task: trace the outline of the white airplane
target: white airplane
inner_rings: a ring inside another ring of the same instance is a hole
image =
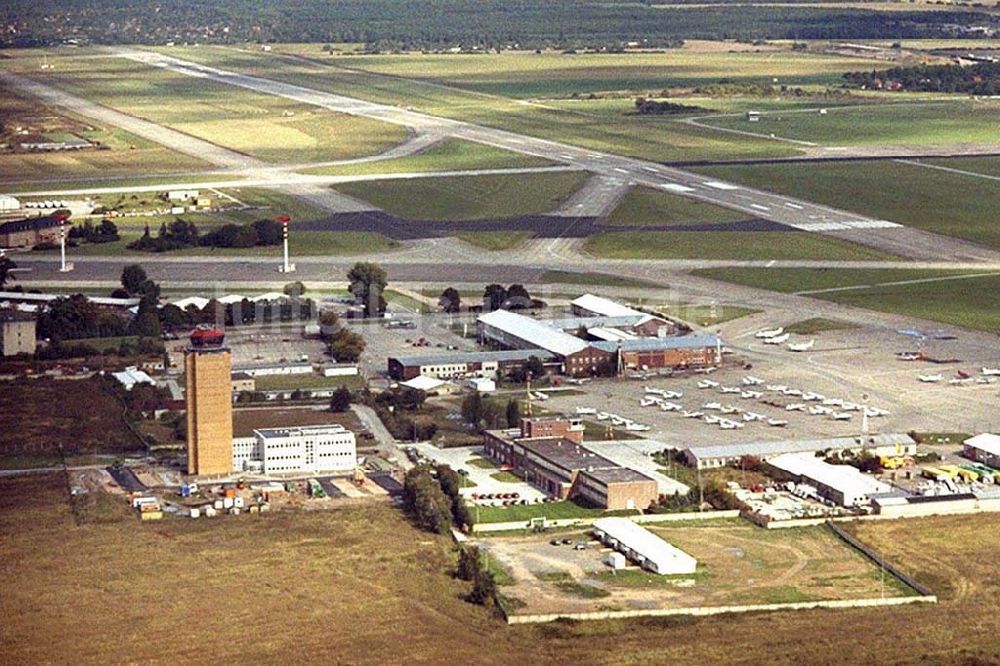
[[[849,420],[852,418],[852,414],[847,412],[835,412],[830,415],[832,420]]]
[[[640,407],[648,407],[658,403],[662,401],[662,398],[648,397],[648,396],[643,398],[639,400]]]
[[[844,402],[841,406],[842,411],[849,412],[856,411],[860,411],[860,406],[854,403],[848,402]]]
[[[981,374],[985,376],[1000,376],[1000,368],[995,368],[983,367],[981,370]]]
[[[818,405],[814,405],[808,409],[810,414],[815,415],[825,415],[833,413],[833,409],[829,407],[825,407]]]
[[[574,385],[578,385],[582,386],[587,382],[591,381],[591,378],[567,378],[567,383]]]
[[[793,403],[785,406],[786,411],[804,411],[806,406],[802,403]]]
[[[825,400],[825,397],[820,394],[812,392],[807,392],[802,395],[803,401],[818,401]]]
[[[789,396],[802,396],[802,391],[792,388],[786,388],[782,393]]]
[[[763,393],[759,391],[746,390],[741,392],[741,398],[748,399],[758,399],[762,397]]]
[[[788,349],[794,352],[803,352],[808,351],[814,347],[815,342],[814,338],[808,342],[804,343],[792,343],[788,344]]]
[[[697,411],[683,411],[683,416],[686,418],[700,418],[704,415],[703,412]]]
[[[597,420],[607,420],[610,416],[608,413],[604,412],[598,412],[596,415]]]
[[[698,382],[697,386],[701,389],[706,389],[718,387],[720,383],[710,380],[706,379]]]
[[[883,409],[875,407],[867,407],[864,412],[867,417],[872,418],[885,416],[889,414],[888,410]]]
[[[588,407],[577,407],[575,411],[579,415],[595,415],[598,411],[594,408]]]
[[[765,338],[763,341],[764,344],[769,345],[780,345],[786,342],[790,338],[790,334],[784,332],[784,334],[769,338]]]
[[[769,329],[762,330],[755,334],[755,338],[772,338],[780,335],[784,333],[784,327],[779,327],[775,329]]]
[[[532,395],[535,398],[541,401],[547,401],[549,398],[548,394],[539,392],[533,392]]]
[[[722,419],[719,417],[711,415],[704,415],[704,421],[708,424],[718,424]]]
[[[747,412],[743,414],[743,420],[747,422],[762,421],[766,419],[764,415],[752,412]]]
[[[677,391],[672,391],[668,390],[663,392],[663,397],[667,399],[678,399],[683,397],[683,392]]]
[[[709,366],[701,368],[695,368],[694,371],[695,373],[704,374],[709,374],[718,370],[718,366]]]
[[[628,431],[648,431],[651,429],[650,426],[634,422],[630,422],[625,425],[625,429]]]
[[[844,401],[838,398],[830,398],[822,400],[822,404],[830,406],[841,406]]]
[[[730,414],[737,413],[739,410],[735,407],[728,405],[721,407],[719,411],[724,414]]]
[[[996,377],[990,376],[984,376],[976,379],[976,383],[981,384],[994,384],[998,381]]]
[[[776,392],[782,392],[789,388],[785,385],[779,385],[769,384],[765,387],[767,391]]]
[[[612,424],[618,426],[623,425],[626,421],[626,419],[620,417],[615,415],[610,415],[610,417]]]
[[[664,390],[648,386],[644,386],[644,392],[647,394],[664,395]]]
[[[723,386],[719,388],[721,393],[726,393],[730,394],[741,393],[741,389],[738,387],[731,387]]]
[[[940,374],[932,374],[928,375],[918,375],[918,381],[926,383],[933,383],[940,382],[944,377]]]
[[[669,402],[665,402],[660,404],[660,409],[665,412],[672,411],[681,411],[682,407],[675,403]]]
[[[949,380],[948,383],[952,385],[960,385],[969,384],[975,381],[971,378],[955,378]]]
[[[745,424],[727,419],[721,419],[719,424],[722,429],[742,429]]]
[[[788,424],[788,420],[774,419],[768,419],[768,425],[774,427],[786,427]]]
[[[753,376],[746,376],[742,379],[742,383],[747,386],[754,386],[763,384],[765,382],[761,379]]]
[[[707,402],[702,405],[702,409],[716,410],[720,410],[722,407],[721,403],[717,402]]]

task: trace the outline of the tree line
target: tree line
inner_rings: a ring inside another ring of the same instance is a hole
[[[1000,94],[1000,63],[983,62],[968,66],[950,65],[919,65],[908,67],[897,67],[884,70],[875,70],[868,72],[848,72],[844,76],[848,84],[856,87],[870,89],[893,89],[909,91],[955,93],[989,96]]]
[[[281,244],[283,237],[281,224],[272,220],[262,219],[246,225],[226,224],[214,228],[208,233],[202,234],[194,223],[178,218],[169,223],[163,222],[155,236],[151,232],[150,227],[146,225],[142,236],[126,246],[132,250],[157,253],[167,252],[196,247],[235,248],[248,248],[258,246],[271,246]]]

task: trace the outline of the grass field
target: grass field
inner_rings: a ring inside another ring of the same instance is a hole
[[[828,331],[844,330],[857,328],[855,324],[824,318],[810,318],[796,322],[785,327],[786,332],[805,335],[813,334]]]
[[[855,524],[859,537],[888,555],[890,561],[934,589],[942,603],[883,609],[830,610],[679,620],[639,619],[508,627],[483,610],[460,600],[469,587],[448,576],[455,562],[444,541],[415,529],[384,504],[324,512],[295,512],[203,522],[171,520],[144,526],[132,517],[121,520],[118,504],[102,520],[76,525],[67,507],[65,486],[55,477],[0,478],[0,576],[13,582],[0,597],[0,612],[7,618],[0,645],[8,659],[16,662],[196,660],[202,655],[245,660],[338,658],[350,662],[399,660],[400,627],[405,627],[407,658],[416,661],[506,664],[550,658],[579,663],[746,661],[813,664],[835,656],[840,663],[884,663],[910,657],[936,663],[991,663],[1000,658],[1000,622],[993,600],[999,590],[993,555],[1000,516],[994,514]],[[246,625],[256,626],[258,640],[246,641]],[[875,624],[878,640],[861,640]],[[217,612],[220,599],[226,600],[227,613]],[[747,565],[730,553],[728,563]],[[260,613],[261,606],[282,612]],[[830,552],[817,555],[830,563]]]
[[[207,167],[207,163],[179,153],[121,130],[75,116],[69,111],[52,108],[32,98],[20,95],[0,84],[0,118],[4,118],[8,127],[16,125],[36,130],[57,129],[64,133],[71,133],[92,142],[97,142],[106,149],[63,152],[0,154],[0,181],[23,181],[35,178],[51,178],[55,175],[63,178],[127,175],[143,172],[178,172]]]
[[[258,391],[271,390],[282,390],[312,388],[328,388],[345,387],[356,390],[364,385],[363,379],[358,376],[339,376],[327,377],[308,374],[294,374],[292,375],[283,375],[263,376],[256,379],[256,387]]]
[[[623,276],[600,273],[591,273],[556,270],[546,270],[539,280],[544,283],[617,287],[660,288],[665,285],[656,282]]]
[[[639,226],[666,226],[684,224],[695,224],[738,221],[747,219],[747,214],[664,192],[648,187],[636,187],[629,191],[614,210],[603,222],[610,225]]]
[[[551,211],[571,196],[588,179],[586,174],[574,172],[548,174],[473,176],[368,181],[340,184],[335,189],[345,194],[365,201],[402,218],[416,220],[453,221],[508,218]]]
[[[875,104],[823,107],[827,111],[824,116],[815,111],[762,111],[759,122],[751,124],[742,116],[731,116],[703,119],[703,123],[719,127],[763,134],[833,146],[850,145],[928,145],[958,143],[998,142],[995,126],[1000,109],[1000,102],[963,100],[952,102],[920,102]]]
[[[996,210],[1000,207],[1000,188],[988,180],[895,162],[879,161],[873,162],[830,163],[802,165],[793,164],[711,167],[697,168],[700,173],[849,210],[924,230],[961,238],[995,247],[1000,247],[1000,227],[994,223]]]
[[[25,192],[100,189],[114,187],[147,186],[156,186],[164,181],[163,176],[136,177],[108,175],[102,178],[94,178],[78,179],[71,176],[51,179],[53,166],[46,166],[44,173],[36,179],[17,176],[17,180],[0,180],[0,193],[21,193]],[[222,179],[240,181],[239,177],[230,179],[228,175],[221,177],[218,173],[184,172],[183,175],[174,174],[175,178],[194,185],[205,182],[216,182]],[[127,173],[135,173],[136,169],[146,169],[145,165],[132,165]],[[185,161],[185,168],[192,168],[191,162]],[[139,196],[150,196],[154,193],[150,192]],[[153,163],[149,165],[150,170],[157,165]],[[49,180],[43,177],[48,174]]]
[[[477,523],[488,523],[526,521],[532,518],[545,517],[552,520],[570,518],[595,518],[607,515],[627,515],[637,513],[625,511],[621,512],[615,511],[609,512],[602,509],[583,506],[572,501],[568,500],[544,504],[524,505],[515,505],[507,507],[473,507],[469,509]]]
[[[406,135],[404,128],[374,120],[341,114],[285,99],[104,55],[75,55],[56,59],[53,68],[44,72],[35,68],[31,75],[44,82],[123,112],[138,116],[267,162],[304,162],[341,159],[379,153],[404,140]],[[12,66],[30,69],[37,59],[23,58]]]
[[[969,157],[967,158],[926,158],[918,160],[919,162],[968,172],[996,177],[1000,177],[1000,158],[996,157]]]
[[[302,173],[321,175],[355,175],[380,173],[408,173],[492,169],[507,169],[552,166],[556,163],[544,159],[516,153],[486,145],[457,139],[445,139],[413,155],[391,159],[360,162],[349,164],[304,169]]]
[[[286,59],[262,56],[259,52],[218,47],[168,49],[167,53],[183,58],[377,102],[413,108],[419,111],[583,146],[654,160],[782,156],[798,154],[798,149],[765,138],[741,137],[713,130],[684,125],[663,117],[622,117],[604,118],[551,106],[485,94],[436,81],[426,81],[370,72],[355,68],[352,59],[325,58],[318,60]],[[294,45],[289,52],[301,52]]]
[[[739,306],[716,304],[718,305],[704,304],[681,303],[679,304],[649,305],[658,311],[689,323],[704,327],[708,327],[760,312],[757,310]]]
[[[705,259],[749,259],[772,260],[821,259],[834,260],[893,260],[898,258],[863,246],[815,234],[800,232],[772,232],[650,231],[652,232],[605,233],[590,237],[584,248],[596,257],[619,259],[667,259],[682,258]]]
[[[973,329],[988,331],[1000,331],[1000,274],[962,276],[950,271],[852,270],[832,271],[812,269],[784,269],[779,272],[763,269],[727,268],[698,270],[695,274],[710,278],[778,291],[804,293],[812,297],[867,309],[921,318]]]

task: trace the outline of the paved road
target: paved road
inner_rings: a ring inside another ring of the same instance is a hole
[[[114,49],[114,53],[126,58],[194,77],[204,78],[341,112],[410,127],[416,130],[464,139],[524,154],[556,160],[581,169],[741,211],[753,216],[774,221],[802,230],[824,233],[849,230],[862,230],[853,240],[879,248],[884,237],[891,238],[900,225],[784,196],[729,183],[659,164],[610,154],[469,123],[427,115],[410,110],[361,100],[275,80],[252,76],[199,64],[160,54],[132,49]],[[933,254],[922,253],[914,258],[928,259],[948,252],[947,240],[934,243],[936,250]],[[996,253],[985,250],[969,258],[989,258]],[[915,249],[921,247],[920,243],[909,242],[895,246]]]

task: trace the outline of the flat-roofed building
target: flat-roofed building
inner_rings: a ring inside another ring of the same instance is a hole
[[[0,310],[0,355],[5,357],[20,354],[34,354],[36,350],[36,322],[33,315],[12,309]]]
[[[716,468],[738,463],[745,455],[763,460],[790,453],[814,453],[822,451],[869,451],[872,455],[901,456],[914,455],[916,451],[916,441],[906,433],[884,433],[874,435],[850,437],[842,437],[808,440],[773,440],[743,443],[686,448],[682,453],[687,463],[699,469]]]
[[[551,364],[555,362],[552,354],[543,349],[461,352],[389,357],[387,370],[390,377],[398,381],[405,381],[421,375],[445,379],[480,377],[496,379],[514,368],[523,366],[533,357],[537,358],[545,364]]]
[[[778,471],[793,477],[795,481],[808,484],[816,488],[819,496],[845,507],[854,507],[869,504],[873,495],[892,492],[892,487],[860,472],[857,468],[849,465],[836,465],[830,464],[810,453],[794,453],[781,455],[768,460],[766,464]]]
[[[1000,469],[1000,435],[988,433],[983,433],[967,439],[963,441],[963,454],[970,459],[991,467]]]
[[[7,248],[30,248],[41,245],[58,243],[60,238],[60,222],[52,217],[34,217],[0,223],[0,247]]]
[[[644,527],[626,518],[610,517],[595,520],[593,524],[593,532],[604,544],[611,547],[642,567],[654,573],[662,575],[695,574],[697,567],[697,560],[692,556],[670,544]]]
[[[257,469],[266,474],[325,473],[347,472],[355,469],[357,465],[356,444],[355,434],[341,425],[324,425],[281,428],[268,428],[255,430],[253,438],[237,438],[233,440],[233,469],[238,471]]]

